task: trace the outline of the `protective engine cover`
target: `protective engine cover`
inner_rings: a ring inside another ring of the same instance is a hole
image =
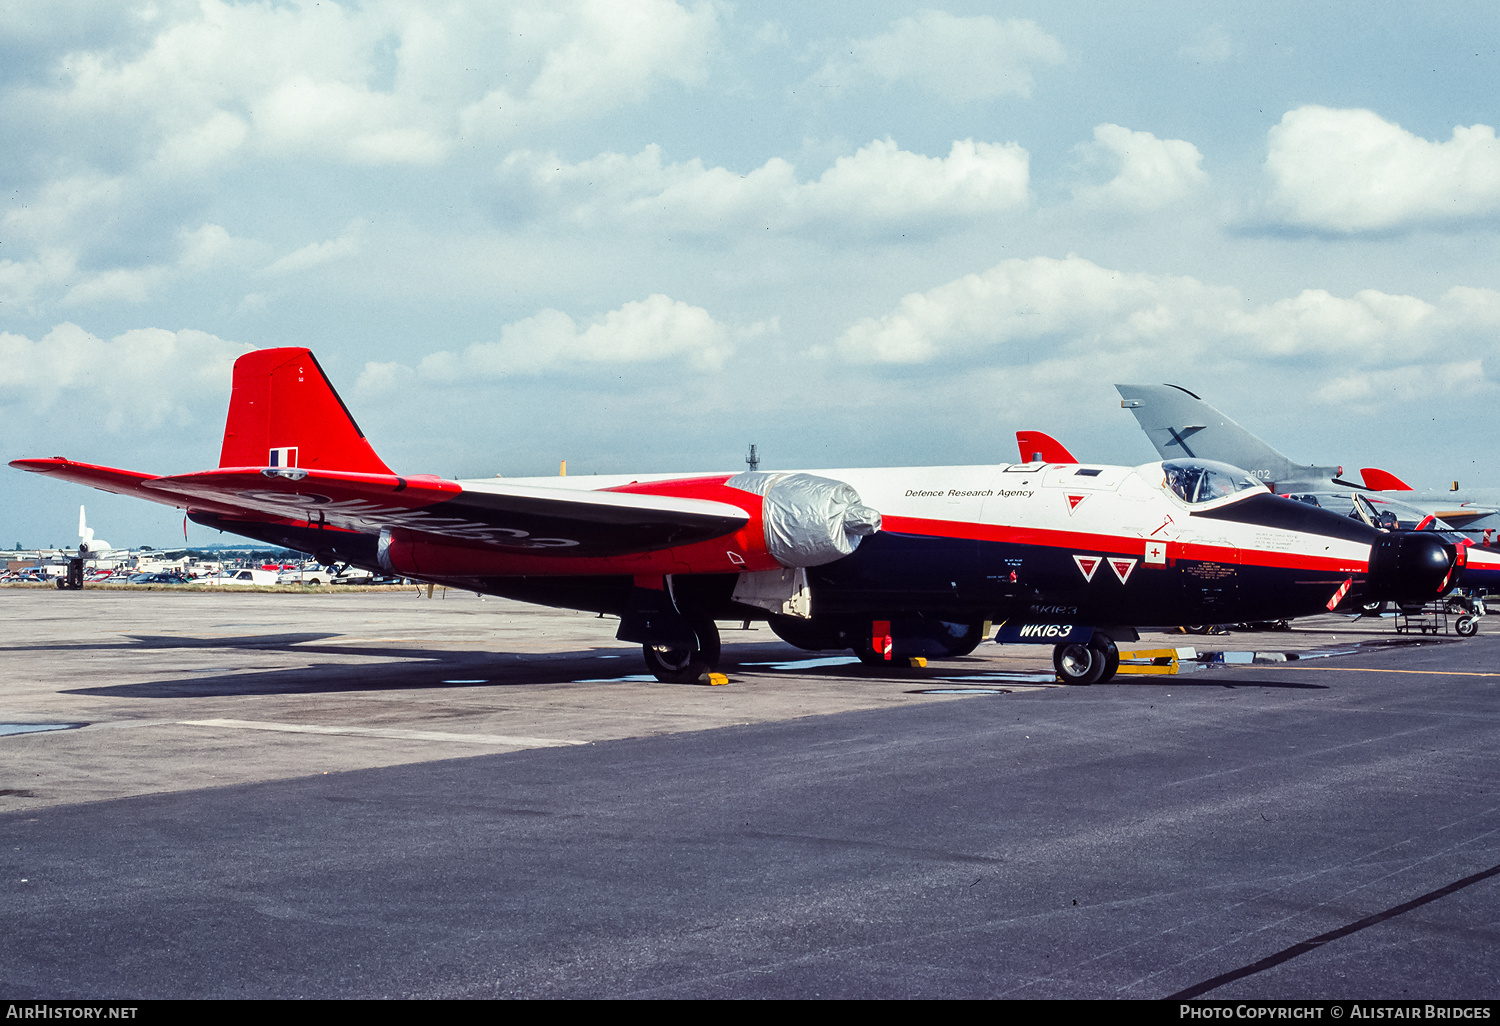
[[[863,505],[857,491],[847,483],[804,473],[782,474],[750,472],[733,476],[725,482],[726,486],[763,496],[762,518],[767,552],[782,565],[789,568],[821,566],[848,555],[856,549],[861,539],[880,531],[881,517],[879,513]]]

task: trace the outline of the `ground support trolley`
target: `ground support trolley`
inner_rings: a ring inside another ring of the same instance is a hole
[[[1395,628],[1398,633],[1448,634],[1455,633],[1463,638],[1476,635],[1482,613],[1472,608],[1472,601],[1465,596],[1455,595],[1428,603],[1421,607],[1398,608],[1395,620]]]

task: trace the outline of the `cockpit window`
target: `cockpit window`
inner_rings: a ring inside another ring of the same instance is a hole
[[[1264,486],[1244,471],[1232,466],[1214,461],[1193,459],[1168,461],[1161,464],[1164,476],[1162,486],[1189,504],[1202,504],[1248,490],[1263,490]]]

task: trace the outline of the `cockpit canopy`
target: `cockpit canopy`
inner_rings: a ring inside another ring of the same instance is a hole
[[[1160,465],[1163,473],[1161,487],[1187,503],[1195,505],[1207,503],[1242,492],[1253,490],[1266,491],[1264,484],[1242,469],[1220,462],[1195,458],[1165,461]]]

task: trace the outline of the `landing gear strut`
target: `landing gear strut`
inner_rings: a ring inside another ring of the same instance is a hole
[[[1119,665],[1119,653],[1115,642],[1106,635],[1096,633],[1087,643],[1072,643],[1057,645],[1054,649],[1054,666],[1060,682],[1071,685],[1088,685],[1109,680],[1115,675]]]
[[[697,642],[692,649],[667,645],[643,644],[643,653],[647,667],[658,680],[670,683],[695,683],[706,674],[718,668],[721,652],[720,636],[715,622],[708,618],[689,617]]]

